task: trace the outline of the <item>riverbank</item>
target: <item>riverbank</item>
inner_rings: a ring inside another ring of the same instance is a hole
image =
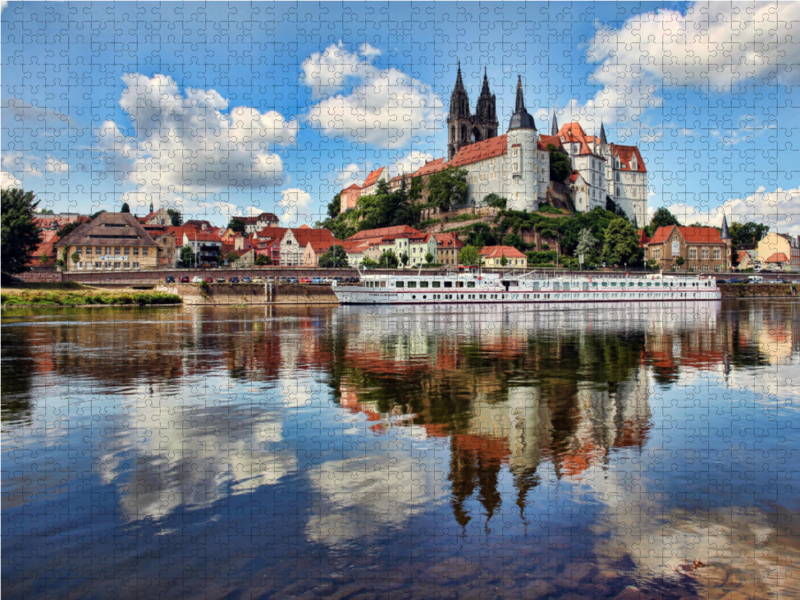
[[[113,306],[136,305],[140,306],[151,305],[178,305],[182,303],[181,297],[177,294],[160,291],[122,290],[111,290],[99,289],[68,282],[64,284],[51,284],[43,287],[29,288],[4,288],[0,296],[3,307],[20,306]]]
[[[800,286],[791,283],[781,284],[768,283],[760,284],[753,284],[742,283],[738,284],[719,284],[722,298],[744,298],[767,297],[796,297],[800,292]]]

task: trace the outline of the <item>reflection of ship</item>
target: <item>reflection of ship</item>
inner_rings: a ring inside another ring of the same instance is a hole
[[[363,275],[360,282],[354,285],[334,285],[333,290],[341,304],[501,304],[505,303],[543,305],[555,303],[577,304],[610,303],[640,303],[666,301],[698,301],[719,300],[721,296],[715,279],[699,275],[686,277],[601,274],[593,275],[574,273],[552,276],[533,272],[525,274],[510,273],[506,274],[483,273],[476,267],[460,267],[458,271],[435,275],[412,273],[400,275]]]

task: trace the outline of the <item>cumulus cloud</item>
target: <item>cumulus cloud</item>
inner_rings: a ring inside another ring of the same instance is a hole
[[[3,171],[7,173],[8,177],[21,184],[21,178],[39,178],[43,177],[45,173],[66,173],[70,171],[70,166],[67,161],[61,160],[47,154],[43,159],[31,154],[11,150],[3,153],[1,162]]]
[[[390,168],[390,172],[393,176],[413,173],[423,166],[429,161],[433,160],[434,156],[428,153],[416,150],[412,150],[393,164]]]
[[[279,215],[282,225],[289,227],[297,227],[305,223],[311,225],[318,217],[312,214],[311,204],[312,200],[311,195],[297,187],[281,191],[282,198],[279,202],[279,206],[283,209],[283,214]]]
[[[768,193],[762,185],[755,193],[744,198],[735,198],[725,201],[721,206],[713,208],[700,208],[683,204],[674,204],[666,207],[684,224],[700,223],[704,225],[719,227],[725,214],[729,223],[738,222],[743,223],[751,221],[769,225],[772,231],[794,235],[800,235],[800,188],[784,190],[782,187]],[[649,207],[651,216],[658,207]]]
[[[152,78],[136,73],[122,76],[126,86],[120,98],[120,107],[127,113],[132,124],[133,135],[125,135],[122,128],[112,121],[105,122],[96,133],[98,150],[106,168],[136,186],[136,190],[126,193],[124,200],[139,206],[145,206],[152,200],[161,205],[179,201],[186,196],[202,199],[219,192],[260,190],[284,183],[283,163],[274,146],[295,143],[299,127],[297,120],[288,120],[275,111],[260,112],[250,107],[235,107],[226,113],[228,101],[215,90],[187,89],[181,92],[173,78],[158,74]]]
[[[322,99],[308,110],[307,121],[326,135],[338,137],[381,148],[405,148],[417,137],[426,135],[435,129],[443,105],[439,97],[427,85],[395,68],[381,69],[372,64],[376,50],[364,43],[358,53],[348,52],[340,41],[320,53],[314,53],[303,63],[301,81],[312,88],[312,94]]]
[[[361,185],[367,176],[367,167],[352,162],[340,170],[335,170],[330,180],[333,185],[339,190],[345,189],[354,184]]]
[[[0,170],[0,188],[4,189],[9,188],[17,188],[22,186],[22,182],[11,174],[4,170]]]

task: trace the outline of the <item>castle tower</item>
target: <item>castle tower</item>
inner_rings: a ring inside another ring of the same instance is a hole
[[[482,88],[476,108],[476,114],[473,120],[472,137],[472,141],[476,142],[495,137],[497,136],[498,124],[496,113],[496,97],[490,91],[486,68],[485,68]]]
[[[468,95],[463,84],[459,60],[457,75],[457,80],[453,91],[451,95],[449,116],[447,121],[448,131],[448,160],[452,159],[461,147],[468,145],[471,141],[471,132],[472,120],[470,112],[469,101]]]
[[[518,76],[518,83],[516,95],[515,113],[512,116],[509,123],[509,131],[515,129],[532,129],[536,131],[535,123],[533,118],[527,111],[524,104],[521,76]]]
[[[525,108],[521,78],[519,76],[518,81],[515,111],[510,120],[507,135],[507,144],[506,165],[504,169],[510,176],[505,189],[508,207],[513,210],[521,210],[535,211],[539,205],[539,198],[545,196],[547,182],[544,177],[540,177],[540,173],[546,170],[549,174],[549,154],[544,153],[546,157],[540,162],[538,149],[538,134],[533,117]]]

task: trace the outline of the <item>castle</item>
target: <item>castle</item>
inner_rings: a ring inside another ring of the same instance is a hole
[[[459,64],[455,86],[451,95],[448,120],[448,158],[431,161],[407,177],[424,177],[452,166],[466,169],[469,186],[468,206],[482,206],[486,197],[492,194],[506,198],[508,209],[534,211],[547,201],[551,185],[549,145],[569,156],[573,172],[566,183],[576,210],[585,213],[599,206],[622,211],[636,224],[647,222],[647,169],[638,147],[608,143],[602,122],[599,135],[588,136],[578,122],[571,122],[559,128],[554,113],[549,135],[539,134],[534,119],[525,108],[521,78],[517,82],[515,109],[505,134],[499,135],[495,95],[491,93],[488,78],[485,71],[481,92],[473,116]],[[341,193],[341,211],[354,208],[359,197],[373,192],[380,181],[388,181],[391,190],[399,187],[402,177],[390,179],[386,167],[371,172],[363,186],[352,185]]]

